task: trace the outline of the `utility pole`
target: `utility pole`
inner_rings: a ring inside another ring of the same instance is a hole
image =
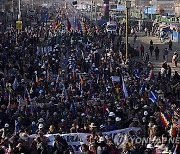
[[[95,7],[95,22],[97,22],[97,1],[95,0],[94,1],[95,5],[94,3]]]
[[[18,7],[18,20],[21,20],[21,0],[19,0]]]
[[[14,0],[11,1],[11,5],[12,9],[11,7],[12,10],[12,14],[14,11]]]
[[[129,57],[129,51],[128,53],[129,47],[128,49],[129,45],[128,42],[129,28],[129,11],[131,7],[131,1],[126,1],[126,63],[128,61]]]
[[[103,3],[104,10],[103,15],[103,19],[108,20],[109,20],[109,0],[103,0],[104,5]]]
[[[93,16],[93,0],[91,0],[91,10],[90,19],[92,22]]]
[[[34,10],[34,0],[32,0],[32,10]]]

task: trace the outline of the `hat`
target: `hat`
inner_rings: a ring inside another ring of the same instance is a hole
[[[88,126],[91,128],[96,128],[97,126],[93,123],[92,123]]]
[[[99,140],[99,142],[104,142],[105,140],[105,138],[104,137],[100,137]]]
[[[148,114],[148,112],[146,111],[144,111],[144,116],[147,116]]]
[[[65,120],[63,119],[61,119],[61,122],[65,122]]]
[[[120,117],[116,117],[115,121],[117,122],[121,121],[121,118]]]
[[[145,148],[149,149],[153,149],[154,148],[152,144],[147,144],[147,147]]]
[[[43,93],[43,90],[39,90],[39,94]]]
[[[2,109],[6,109],[6,107],[4,104],[2,105],[1,106]]]
[[[108,118],[107,121],[110,121],[108,122],[112,121],[111,118]]]
[[[41,118],[37,121],[40,123],[44,122],[43,118]]]
[[[54,82],[51,82],[51,86],[55,85],[54,84]]]
[[[115,113],[114,112],[110,112],[109,115],[110,117],[114,117],[115,115]]]
[[[145,105],[144,104],[143,108],[147,108],[149,106]]]
[[[38,128],[40,129],[43,128],[43,124],[39,124]]]
[[[100,125],[100,129],[102,129],[106,127],[104,125]]]
[[[36,124],[35,121],[32,121],[32,125],[35,125]]]
[[[52,101],[56,99],[55,97],[51,97],[50,100]]]
[[[133,118],[133,121],[138,121],[138,119],[137,118]]]
[[[82,113],[81,116],[85,116],[85,113]]]
[[[3,126],[6,128],[10,127],[9,126],[9,124],[7,123]]]
[[[22,140],[27,140],[29,136],[27,133],[20,133],[19,136]]]
[[[45,67],[45,65],[42,65],[41,68],[44,69]]]
[[[53,115],[56,116],[57,114],[57,112],[54,112]]]
[[[46,71],[43,71],[43,74],[46,75]]]
[[[56,97],[60,97],[62,95],[58,93],[57,95],[56,93]]]
[[[88,145],[91,147],[96,146],[95,142],[93,142]]]

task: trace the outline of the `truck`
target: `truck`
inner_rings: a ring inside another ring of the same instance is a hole
[[[107,21],[106,30],[108,34],[116,34],[117,32],[117,23],[114,21],[109,21],[108,23]]]

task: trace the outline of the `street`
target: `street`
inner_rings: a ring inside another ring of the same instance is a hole
[[[158,37],[148,36],[144,36],[144,33],[140,32],[142,33],[137,33],[137,41],[134,43],[134,41],[133,37],[129,37],[129,40],[130,44],[135,44],[134,45],[135,49],[137,46],[139,50],[141,44],[143,44],[145,48],[145,52],[148,51],[149,55],[150,55],[149,48],[149,44],[152,39],[154,43],[154,47],[158,46],[158,47],[160,50],[159,60],[157,61],[156,62],[155,55],[151,56],[150,56],[150,60],[153,64],[155,73],[159,72],[161,68],[162,64],[165,60],[163,60],[163,50],[166,48],[168,48],[168,42],[169,40],[163,43],[160,42],[160,39],[156,38]],[[172,56],[175,51],[177,51],[180,56],[180,43],[173,43],[172,51],[169,51],[168,60],[169,61],[167,61],[170,66],[172,70],[172,74],[174,74],[174,71],[178,71],[180,74],[180,62],[179,60],[178,67],[175,67],[172,63]],[[140,56],[138,57],[133,58],[138,61],[142,61],[142,57]],[[125,41],[125,38],[123,38],[123,41]]]

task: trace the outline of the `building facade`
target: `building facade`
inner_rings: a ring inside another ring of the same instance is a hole
[[[175,14],[176,16],[180,16],[180,0],[174,0],[174,2]]]

